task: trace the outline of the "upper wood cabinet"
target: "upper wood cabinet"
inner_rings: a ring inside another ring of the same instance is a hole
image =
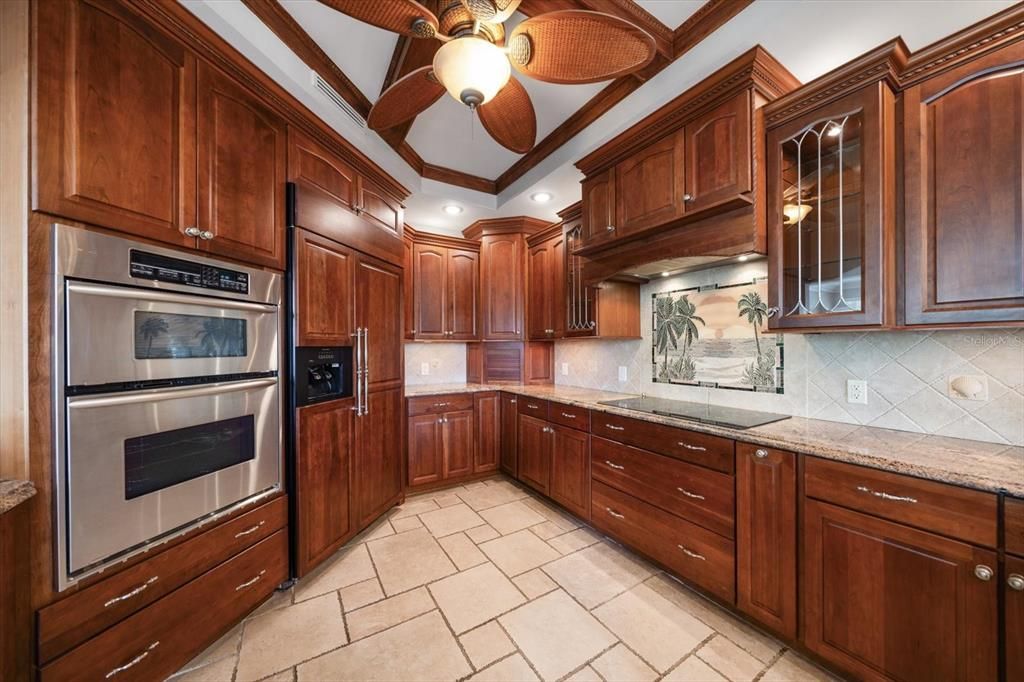
[[[357,212],[373,224],[378,226],[394,236],[400,236],[402,231],[404,210],[400,202],[389,196],[377,185],[363,176],[358,177],[358,197]]]
[[[447,253],[447,297],[449,328],[447,337],[451,340],[471,340],[478,337],[478,322],[477,318],[479,283],[479,253],[475,251],[450,249]]]
[[[293,265],[293,277],[297,280],[295,316],[297,342],[298,346],[336,346],[353,344],[353,297],[354,253],[344,246],[297,228],[294,232]]]
[[[906,59],[905,47],[898,39],[764,107],[767,130],[767,204],[770,329],[810,329],[844,327],[889,326],[895,322],[895,75]],[[837,84],[852,82],[862,86],[850,91]],[[879,74],[865,84],[864,73]]]
[[[319,189],[331,198],[335,204],[354,212],[359,205],[359,179],[357,173],[353,167],[299,130],[291,126],[288,132],[288,181],[293,182],[302,182]]]
[[[680,130],[636,152],[615,167],[615,229],[613,233],[616,238],[669,222],[682,216],[686,209],[684,155],[685,130]]]
[[[196,59],[179,44],[163,35],[122,4],[108,0],[34,3],[36,26],[45,27],[46,48],[36,51],[35,140],[32,208],[181,246],[195,247],[197,239],[184,233],[196,224]]]
[[[687,124],[684,129],[685,175],[685,192],[682,198],[685,211],[699,211],[752,191],[752,93],[746,89]]]
[[[486,340],[521,340],[523,336],[524,307],[524,273],[526,244],[523,234],[519,233],[484,235],[481,240],[481,264],[480,275],[482,338]]]
[[[1024,169],[1024,41],[1018,41],[916,83],[903,91],[903,167],[905,267],[904,318],[907,325],[1024,322]]]
[[[433,239],[426,241],[413,241],[413,328],[405,337],[426,340],[473,340],[478,337],[479,253],[473,250],[448,246]]]
[[[582,217],[583,240],[587,245],[598,244],[613,239],[615,235],[616,212],[615,169],[609,168],[604,171],[591,177],[587,177],[582,183],[583,210]]]
[[[528,332],[530,340],[538,340],[560,338],[565,335],[566,323],[566,309],[565,240],[560,224],[551,229],[531,238],[528,258],[527,299],[528,323]]]

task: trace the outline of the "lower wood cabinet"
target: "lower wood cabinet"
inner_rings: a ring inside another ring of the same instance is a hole
[[[352,480],[352,512],[355,525],[361,528],[365,527],[384,511],[398,502],[403,494],[402,475],[402,429],[397,427],[402,421],[402,388],[375,390],[371,389],[366,397],[366,412],[355,419],[355,447],[353,451]]]
[[[463,411],[446,413],[442,416],[441,432],[442,454],[442,469],[445,480],[469,475],[473,472],[474,454],[474,413],[471,409]]]
[[[804,506],[803,533],[802,615],[805,646],[858,678],[914,680],[994,680],[998,673],[998,589],[996,552],[808,498]]]
[[[501,410],[500,463],[502,471],[513,477],[518,477],[518,427],[517,423],[518,409],[518,398],[514,395],[501,392]]]
[[[518,415],[518,469],[519,479],[542,493],[547,494],[549,489],[551,468],[551,450],[549,445],[548,432],[549,427],[546,421],[523,414]]]
[[[739,443],[737,447],[736,474],[737,605],[740,609],[780,633],[795,639],[797,634],[797,531],[796,516],[797,498],[796,457],[794,453]]]
[[[494,473],[498,470],[503,445],[500,433],[502,426],[502,412],[501,397],[498,392],[488,391],[474,394],[454,394],[414,397],[407,400],[407,486],[414,487],[436,485]]]
[[[1005,655],[1005,680],[1024,680],[1024,558],[1007,555],[1005,561],[1006,586],[1004,599],[1005,607],[1005,625],[1003,650]]]
[[[551,467],[549,481],[549,493],[552,498],[577,515],[589,520],[590,510],[590,435],[585,432],[563,426],[551,425],[548,429]]]
[[[483,473],[497,471],[499,466],[501,426],[501,400],[498,392],[487,392],[474,394],[475,430],[475,444],[473,466],[473,473]]]

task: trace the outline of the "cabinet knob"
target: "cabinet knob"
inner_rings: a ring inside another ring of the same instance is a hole
[[[772,306],[768,308],[767,314],[768,312],[768,318],[774,317],[779,314],[780,310],[779,306]]]
[[[191,237],[201,237],[202,232],[199,228],[194,226],[190,226],[185,229],[184,232],[185,235]]]
[[[607,225],[606,227],[606,231],[608,232],[612,232],[616,229],[614,225]]]
[[[212,240],[214,236],[214,232],[206,230],[208,231],[202,231],[199,235],[200,238],[204,240]]]
[[[510,400],[510,404],[517,404],[517,400],[513,398],[513,399]]]
[[[684,203],[691,203],[694,199],[693,195],[688,193],[687,193],[683,195],[683,199]]]
[[[992,569],[986,565],[979,564],[975,567],[974,571],[974,575],[979,579],[983,581],[989,581],[993,577],[994,573]]]
[[[1017,591],[1024,591],[1024,575],[1014,573],[1009,576],[1007,580],[1007,584],[1012,590]]]
[[[759,458],[765,458],[769,455],[768,454],[767,450],[763,449],[757,449],[755,452],[755,456]]]

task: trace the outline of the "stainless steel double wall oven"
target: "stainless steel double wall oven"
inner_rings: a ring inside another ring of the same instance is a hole
[[[282,482],[280,377],[282,280],[281,275],[57,224],[54,228],[54,413],[57,588],[62,590],[84,577],[280,489]]]

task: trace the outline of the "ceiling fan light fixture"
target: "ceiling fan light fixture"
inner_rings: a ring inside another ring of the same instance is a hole
[[[468,106],[475,107],[487,103],[507,84],[511,75],[511,66],[505,53],[499,48],[485,39],[472,36],[466,36],[443,44],[434,56],[433,65],[433,72],[452,97]]]

